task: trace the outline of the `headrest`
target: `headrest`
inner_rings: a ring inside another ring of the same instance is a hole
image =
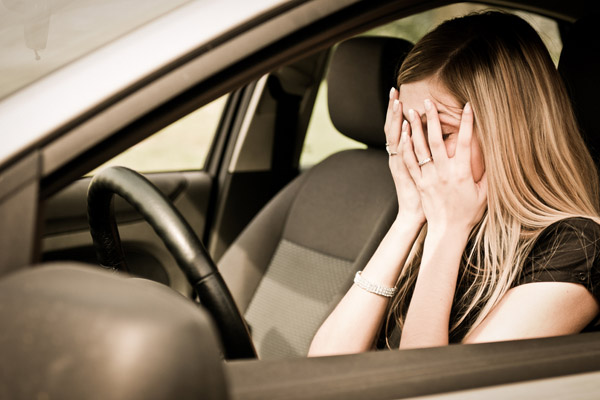
[[[562,77],[569,93],[582,134],[597,165],[600,165],[600,134],[596,118],[600,103],[598,95],[600,91],[600,29],[597,21],[600,13],[592,13],[576,22],[569,31],[561,53],[558,70]]]
[[[386,144],[383,130],[390,88],[396,86],[397,73],[402,62],[413,45],[406,40],[386,37],[358,37],[346,41],[340,44],[336,50],[331,61],[327,78],[328,84],[328,101],[330,117],[335,127],[346,136],[372,147],[382,147]]]

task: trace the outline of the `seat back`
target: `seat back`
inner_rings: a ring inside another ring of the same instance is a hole
[[[368,145],[368,149],[343,151],[331,156],[304,173],[285,188],[257,215],[221,259],[219,267],[250,326],[259,357],[264,359],[306,355],[312,338],[323,321],[349,288],[355,272],[363,268],[393,221],[397,210],[395,190],[388,168],[388,157],[384,150],[385,138],[383,130],[389,90],[394,84],[400,62],[412,46],[409,42],[394,38],[365,37],[348,40],[340,45],[333,56],[328,74],[329,109],[332,120],[337,129],[345,135]]]

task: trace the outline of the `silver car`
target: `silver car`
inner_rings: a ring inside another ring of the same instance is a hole
[[[600,391],[600,336],[596,332],[553,338],[411,350],[388,350],[382,340],[375,351],[356,355],[306,358],[307,348],[317,328],[351,284],[355,271],[360,270],[393,220],[396,204],[384,146],[383,124],[387,93],[403,56],[422,35],[446,18],[492,7],[520,14],[541,33],[558,67],[573,87],[573,100],[592,151],[597,148],[591,103],[577,100],[598,91],[598,31],[576,39],[576,20],[600,18],[596,5],[586,1],[491,0],[474,3],[400,0],[176,0],[1,0],[0,7],[0,399],[108,398],[112,399],[213,398],[226,399],[453,398],[598,398]]]

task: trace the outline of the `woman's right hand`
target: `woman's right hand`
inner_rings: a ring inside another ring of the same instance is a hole
[[[424,224],[426,220],[421,204],[420,196],[416,186],[402,158],[402,153],[398,150],[400,146],[401,132],[407,132],[407,136],[410,135],[410,124],[404,121],[403,114],[402,104],[399,100],[399,92],[393,87],[390,92],[385,124],[384,128],[389,155],[389,165],[394,182],[398,199],[398,218],[404,220],[411,220],[417,223]]]

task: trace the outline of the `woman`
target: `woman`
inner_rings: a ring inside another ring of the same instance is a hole
[[[318,331],[312,343],[309,356],[360,352],[372,349],[381,327],[392,321],[401,333],[399,348],[439,346],[454,342],[480,342],[530,338],[576,333],[591,325],[599,312],[600,280],[600,241],[599,186],[596,170],[579,132],[567,95],[543,42],[531,26],[516,16],[495,11],[447,21],[419,41],[401,66],[398,78],[399,90],[391,89],[385,128],[390,167],[396,187],[399,205],[398,217],[364,270],[356,276],[355,283]]]

